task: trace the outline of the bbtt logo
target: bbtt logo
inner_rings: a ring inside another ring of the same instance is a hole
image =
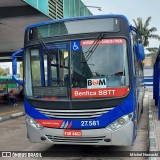
[[[106,88],[106,78],[102,78],[100,79],[87,79],[87,88]]]

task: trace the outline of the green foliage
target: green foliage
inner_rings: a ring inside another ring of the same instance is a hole
[[[23,78],[23,63],[21,61],[20,66],[20,78]]]
[[[7,71],[5,69],[1,68],[0,69],[0,76],[4,76],[7,75]]]
[[[139,39],[140,43],[142,43],[145,47],[148,46],[149,46],[149,39],[156,39],[160,40],[160,36],[154,32],[158,31],[157,30],[157,29],[158,28],[154,27],[149,28],[150,20],[151,22],[151,17],[148,17],[146,21],[144,23],[143,20],[141,17],[138,17],[136,22],[133,18],[133,20],[135,24],[135,26],[139,32]]]

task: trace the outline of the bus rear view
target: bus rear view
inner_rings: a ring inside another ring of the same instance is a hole
[[[93,16],[80,18],[76,18],[64,20],[52,21],[30,26],[26,30],[25,34],[24,57],[24,72],[25,108],[27,127],[27,131],[28,137],[31,142],[37,142],[59,144],[97,145],[117,145],[126,146],[133,145],[136,135],[136,131],[139,112],[143,98],[143,86],[137,83],[137,78],[135,68],[135,61],[140,64],[141,63],[136,56],[134,48],[134,44],[139,44],[132,35],[132,30],[128,23],[127,19],[123,16],[117,15],[105,15],[103,16]],[[139,75],[139,82],[141,83],[143,77]]]

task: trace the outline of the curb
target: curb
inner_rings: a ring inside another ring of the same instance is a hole
[[[16,112],[18,113],[14,113],[8,116],[0,117],[0,122],[11,119],[21,116],[25,115],[25,113],[23,112]]]
[[[148,125],[150,126],[148,126],[149,132],[149,152],[152,151],[150,152],[154,151],[157,151],[156,145],[156,141],[155,130],[154,121],[152,109],[150,96],[148,96],[148,102],[149,108],[148,117],[149,121]],[[149,160],[157,160],[157,158],[155,157],[149,157]]]

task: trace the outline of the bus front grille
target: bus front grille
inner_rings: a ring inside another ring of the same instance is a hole
[[[98,109],[82,110],[56,110],[48,109],[36,108],[37,110],[48,117],[53,118],[58,118],[73,119],[91,118],[95,118],[101,116],[103,114],[108,112],[114,108],[115,107],[112,107],[108,108]]]
[[[94,137],[65,137],[57,136],[45,135],[49,140],[53,142],[57,142],[62,143],[60,142],[67,143],[98,143],[104,139],[105,137],[106,136]]]

